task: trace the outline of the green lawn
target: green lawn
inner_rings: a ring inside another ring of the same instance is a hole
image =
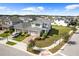
[[[15,45],[17,43],[9,41],[5,44],[11,45]]]
[[[35,41],[35,45],[38,47],[46,47],[51,45],[52,43],[53,45],[53,42],[59,39],[60,39],[60,38],[65,36],[65,34],[68,34],[71,29],[72,28],[61,26],[52,26],[52,28],[48,35],[48,37],[44,40],[37,40]]]
[[[0,34],[0,37],[6,37],[10,35],[10,34],[14,32],[14,30],[10,30],[8,31],[8,30],[4,32],[5,33]]]
[[[1,35],[0,33],[0,37],[5,37],[9,36],[9,33],[2,33]]]
[[[22,36],[22,34],[15,38],[14,39],[14,40],[19,41],[19,42],[23,40],[30,35],[26,34],[28,33],[24,34]]]

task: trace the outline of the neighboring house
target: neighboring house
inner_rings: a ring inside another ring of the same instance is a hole
[[[28,34],[32,35],[33,36],[38,36],[39,37],[40,36],[42,31],[46,33],[48,33],[51,28],[51,21],[47,19],[46,21],[46,19],[38,18],[37,19],[31,22],[26,22],[20,23],[14,26],[14,27],[18,32],[18,30],[28,32]]]
[[[32,17],[21,16],[18,18],[24,22],[26,22],[33,21]]]
[[[20,23],[19,23],[15,25],[14,26],[15,31],[18,32],[16,31],[24,32],[28,32],[28,28],[32,25],[31,24],[30,22],[22,22]]]
[[[73,16],[66,16],[62,17],[63,16],[59,17],[55,17],[51,24],[52,25],[56,25],[67,26],[71,21],[75,20],[75,17]]]
[[[4,15],[0,17],[0,19],[1,25],[0,23],[1,26],[0,27],[4,29],[12,27],[17,24],[21,22],[23,22],[17,18],[17,19],[13,17],[15,16],[4,16]]]
[[[61,26],[59,25],[63,26],[67,26],[68,22],[67,24],[64,19],[60,18],[56,19],[54,19],[51,24],[52,25],[58,25]]]
[[[1,24],[0,28],[4,29],[9,28],[11,24],[8,18],[9,17],[3,16],[0,17],[0,23],[1,21],[0,26]]]

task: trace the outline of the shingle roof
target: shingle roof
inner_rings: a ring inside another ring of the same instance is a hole
[[[22,23],[21,23],[14,25],[14,28],[17,29],[22,29],[27,30],[28,27],[32,25],[31,24],[27,22],[28,23],[24,22]]]
[[[42,18],[37,18],[36,20],[31,23],[37,23],[41,24],[45,23],[50,24],[51,22],[51,20]]]

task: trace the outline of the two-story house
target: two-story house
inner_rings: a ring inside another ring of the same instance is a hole
[[[46,21],[46,19],[38,18],[36,19],[38,20],[33,21],[31,24],[30,28],[28,29],[28,33],[32,35],[33,36],[40,36],[42,31],[46,33],[48,33],[51,28],[51,21],[47,19]]]
[[[22,31],[26,32],[31,35],[34,36],[40,36],[42,31],[47,33],[47,31],[48,33],[51,28],[51,21],[49,19],[45,20],[47,19],[37,18],[37,19],[31,22],[23,22],[15,25],[14,27],[16,30],[17,31]]]
[[[4,15],[0,17],[0,23],[1,21],[0,28],[7,29],[5,28],[9,28],[21,22],[22,22],[22,21],[18,19],[18,17],[16,18],[17,17],[6,15]]]

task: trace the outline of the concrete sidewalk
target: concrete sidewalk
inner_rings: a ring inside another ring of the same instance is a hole
[[[8,39],[8,41],[14,42],[18,44],[12,46],[7,44],[6,45],[7,39],[6,37],[4,40],[0,40],[0,44],[2,44],[6,46],[10,47],[23,51],[28,54],[30,55],[34,55],[32,56],[37,55],[32,53],[31,53],[27,51],[27,44],[22,42],[20,42],[13,40],[11,36],[9,36]]]
[[[73,34],[69,41],[75,42],[75,44],[70,44],[72,45],[68,44],[65,46],[64,50],[61,51],[61,53],[62,53],[69,56],[79,56],[79,30],[77,30],[75,34]]]

